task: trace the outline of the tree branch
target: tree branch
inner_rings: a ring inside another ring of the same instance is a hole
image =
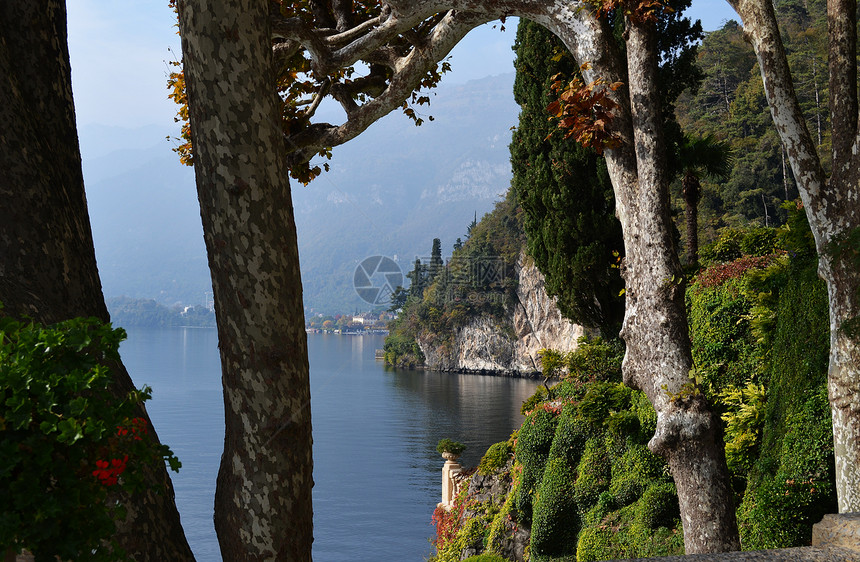
[[[357,136],[374,122],[402,105],[420,85],[421,81],[450,51],[472,28],[487,22],[487,17],[459,12],[449,12],[433,30],[424,48],[411,50],[409,54],[397,63],[397,71],[381,94],[371,101],[361,106],[355,105],[348,109],[348,120],[340,126],[312,127],[292,137],[290,145],[296,149],[289,156],[289,165],[295,165],[307,161],[324,148],[340,145]],[[336,89],[342,89],[343,85],[332,89],[333,95]]]

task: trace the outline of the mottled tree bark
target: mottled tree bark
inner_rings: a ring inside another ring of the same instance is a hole
[[[4,306],[2,313],[17,317],[29,317],[46,324],[81,316],[91,316],[109,321],[98,275],[84,189],[71,86],[67,41],[65,1],[32,2],[25,0],[0,2],[0,181],[0,301]],[[128,519],[120,524],[119,542],[135,560],[193,560],[173,499],[173,489],[163,465],[151,475],[153,483],[165,486],[166,494],[150,492],[123,499],[128,508]],[[118,397],[124,397],[134,386],[122,363],[111,366],[115,379],[112,391]]]
[[[728,0],[742,18],[745,31],[756,51],[772,116],[789,158],[814,236],[819,257],[819,274],[828,286],[830,321],[830,354],[828,384],[833,424],[838,504],[840,512],[860,512],[860,345],[857,327],[860,322],[860,267],[855,248],[845,248],[848,238],[860,229],[860,142],[858,136],[858,121],[856,0],[828,0],[830,111],[832,130],[832,174],[827,178],[798,103],[772,4],[766,0]]]
[[[685,305],[683,276],[672,235],[667,172],[657,83],[657,50],[653,24],[628,24],[627,54],[633,141],[620,150],[634,150],[638,180],[617,184],[616,191],[625,242],[626,311],[622,335],[627,345],[623,368],[625,383],[645,392],[658,414],[657,429],[649,444],[650,449],[667,460],[677,487],[687,554],[740,549],[729,475],[726,465],[720,422],[690,376],[692,360]]]
[[[197,188],[214,292],[225,404],[225,444],[218,477],[215,501],[215,523],[223,560],[310,560],[312,537],[312,469],[310,391],[297,240],[273,66],[268,3],[250,0],[183,0],[179,4],[184,66],[188,89]]]

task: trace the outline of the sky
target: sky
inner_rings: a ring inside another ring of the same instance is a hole
[[[102,0],[69,0],[67,4],[72,76],[78,126],[101,125],[134,128],[155,125],[163,128],[165,136],[174,130],[175,105],[167,99],[166,78],[171,69],[167,62],[180,59],[179,37],[176,33],[174,14],[165,0],[126,0],[122,2],[106,2]],[[489,24],[474,30],[452,52],[453,71],[444,79],[448,83],[462,83],[470,80],[513,71],[513,54],[511,50],[517,26],[509,21],[504,32],[498,24]],[[724,21],[737,17],[732,9],[723,0],[694,0],[687,16],[702,19],[705,31],[718,29]]]

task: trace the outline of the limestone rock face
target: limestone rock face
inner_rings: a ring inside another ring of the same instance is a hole
[[[521,254],[517,264],[518,285],[515,304],[508,308],[506,317],[501,320],[488,316],[480,316],[456,330],[451,347],[432,345],[429,338],[418,338],[418,343],[425,356],[425,369],[447,371],[489,373],[513,376],[534,376],[540,372],[540,360],[537,352],[544,347],[566,352],[576,348],[578,338],[586,333],[582,327],[571,323],[562,316],[556,305],[556,301],[546,293],[544,277],[534,265]]]

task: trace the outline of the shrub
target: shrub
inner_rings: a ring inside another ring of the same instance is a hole
[[[548,396],[548,391],[545,385],[539,385],[536,389],[535,393],[523,402],[520,410],[522,415],[529,415],[538,405],[546,400]]]
[[[175,471],[181,465],[167,447],[154,441],[145,420],[137,416],[141,404],[150,398],[150,389],[135,390],[118,400],[110,391],[112,379],[108,364],[119,359],[117,347],[126,334],[94,319],[75,319],[47,327],[0,317],[0,459],[0,495],[8,507],[0,517],[0,544],[16,553],[27,548],[39,559],[125,560],[124,552],[111,538],[116,531],[115,520],[126,516],[126,495],[146,489],[145,473],[166,460]]]
[[[539,487],[553,439],[558,418],[550,413],[542,409],[537,409],[526,419],[521,427],[515,450],[516,456],[523,467],[522,481],[518,491],[516,507],[520,520],[526,522],[531,521],[533,496]]]
[[[776,228],[758,227],[754,227],[746,230],[743,237],[740,242],[739,249],[743,255],[756,256],[763,256],[774,253],[777,248],[778,231]]]
[[[657,418],[656,412],[648,399],[643,392],[635,391],[631,400],[631,411],[635,413],[640,425],[640,434],[643,438],[647,439],[655,433]]]
[[[761,428],[764,421],[765,395],[764,386],[750,383],[744,388],[737,388],[732,384],[719,394],[720,401],[729,409],[722,416],[722,420],[726,422],[725,435],[725,449],[728,468],[734,473],[745,474],[749,472],[758,456],[759,446],[761,439]]]
[[[607,425],[611,413],[628,409],[631,403],[633,392],[630,388],[621,383],[603,382],[589,384],[584,397],[580,401],[578,409],[581,417],[598,426]]]
[[[744,235],[739,229],[724,228],[720,230],[718,238],[711,244],[705,246],[700,249],[700,256],[703,263],[712,262],[721,262],[730,261],[741,257],[741,245]]]
[[[763,369],[763,351],[757,345],[750,328],[750,311],[752,304],[743,291],[744,280],[733,279],[710,289],[695,284],[688,294],[690,312],[689,317],[692,330],[692,350],[697,373],[702,379],[709,398],[713,399],[728,386],[743,387]]]
[[[672,528],[678,524],[680,516],[677,493],[674,483],[660,482],[648,486],[635,507],[635,521],[647,529],[656,529],[660,527]]]
[[[576,554],[576,541],[580,523],[573,491],[576,474],[575,470],[564,458],[556,457],[548,460],[534,506],[534,515],[531,530],[531,552],[536,556],[561,556]]]
[[[644,445],[630,444],[621,456],[615,460],[611,468],[612,480],[609,490],[618,505],[622,506],[631,504],[641,496],[648,484],[662,476],[663,461],[651,453]]]
[[[588,528],[583,530],[580,534],[577,547],[577,554],[576,558],[577,562],[588,562],[611,559],[615,557],[614,533],[608,529],[596,528]]]
[[[461,443],[447,438],[442,438],[438,443],[436,449],[439,454],[448,453],[459,456],[466,449],[465,445]]]
[[[383,347],[385,364],[391,366],[405,368],[411,368],[423,364],[425,358],[414,337],[398,332],[392,332],[385,340]]]
[[[483,475],[493,474],[505,466],[510,458],[513,452],[511,445],[507,442],[499,442],[489,447],[487,451],[479,463],[478,472]]]
[[[478,555],[469,557],[463,560],[463,562],[509,562],[501,556],[494,554],[484,553]]]
[[[589,510],[609,487],[611,480],[611,462],[605,441],[599,433],[587,441],[578,469],[578,477],[575,483],[574,490],[575,500],[582,512]]]
[[[778,469],[774,475],[758,475],[748,489],[739,513],[739,524],[743,546],[752,549],[779,548],[807,545],[811,542],[811,526],[822,519],[824,514],[836,510],[833,467],[832,432],[826,386],[822,385],[802,399],[795,413],[790,414],[786,421],[786,434],[782,441]]]
[[[612,340],[606,341],[599,337],[592,339],[585,336],[579,338],[577,348],[566,356],[566,360],[569,377],[581,383],[592,381],[608,381],[621,382],[621,365],[624,354],[624,345],[618,340]]]

